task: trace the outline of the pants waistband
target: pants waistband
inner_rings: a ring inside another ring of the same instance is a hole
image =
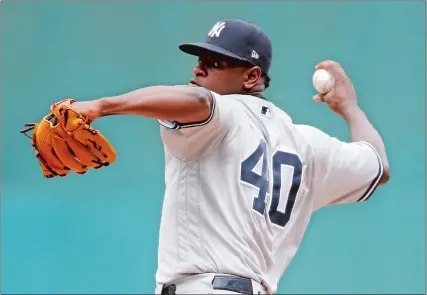
[[[251,279],[225,274],[207,273],[209,274],[196,274],[187,276],[179,279],[171,284],[165,285],[159,284],[156,288],[156,294],[166,295],[170,295],[186,293],[211,293],[217,291],[228,291],[248,295],[257,294],[268,294],[266,290],[262,284]]]

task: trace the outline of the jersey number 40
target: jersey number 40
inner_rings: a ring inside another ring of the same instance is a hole
[[[302,167],[302,163],[298,155],[278,150],[273,155],[271,160],[273,173],[272,194],[272,198],[268,214],[271,222],[281,227],[285,227],[288,222],[289,222],[301,182]],[[258,196],[254,198],[252,208],[264,216],[266,209],[266,196],[269,185],[268,168],[270,166],[268,162],[268,156],[266,152],[266,143],[262,140],[257,149],[245,160],[241,163],[241,181],[245,182],[259,189]],[[282,181],[281,168],[282,164],[293,167],[293,174],[291,187],[287,196],[281,195],[281,185]],[[285,212],[278,211],[279,202],[282,197],[286,197],[286,201]],[[262,157],[262,174],[260,175],[252,171]]]

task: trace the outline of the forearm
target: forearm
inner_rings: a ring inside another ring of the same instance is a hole
[[[384,174],[383,178],[381,182],[385,182],[389,179],[390,175],[389,169],[389,165],[386,153],[385,146],[381,137],[376,129],[372,125],[368,119],[365,114],[361,109],[357,108],[357,110],[350,112],[344,116],[349,128],[350,136],[352,141],[365,141],[369,143],[374,146],[380,157],[383,163],[384,167]]]
[[[101,98],[96,102],[100,116],[104,116],[120,114],[136,115],[163,120],[174,120],[184,123],[184,122],[199,121],[206,119],[210,113],[211,96],[207,90],[199,87],[185,86],[153,86],[136,90],[131,92],[116,96]]]

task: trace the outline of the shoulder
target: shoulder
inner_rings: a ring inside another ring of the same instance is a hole
[[[216,109],[215,110],[215,115],[218,116],[218,119],[224,119],[230,122],[236,122],[242,120],[246,120],[247,114],[248,104],[251,97],[246,95],[232,94],[223,95],[210,91],[212,95],[215,102]]]
[[[243,106],[241,102],[244,102],[251,96],[235,94],[230,94],[222,95],[217,93],[210,90],[209,91],[217,102],[218,103],[232,107],[236,107],[239,108]]]

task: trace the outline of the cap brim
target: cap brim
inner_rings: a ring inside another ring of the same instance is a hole
[[[223,55],[240,60],[244,61],[248,61],[246,59],[242,58],[235,54],[223,48],[216,45],[204,42],[205,43],[189,43],[181,44],[179,47],[180,50],[188,54],[196,56],[199,56],[211,53],[215,53]]]

